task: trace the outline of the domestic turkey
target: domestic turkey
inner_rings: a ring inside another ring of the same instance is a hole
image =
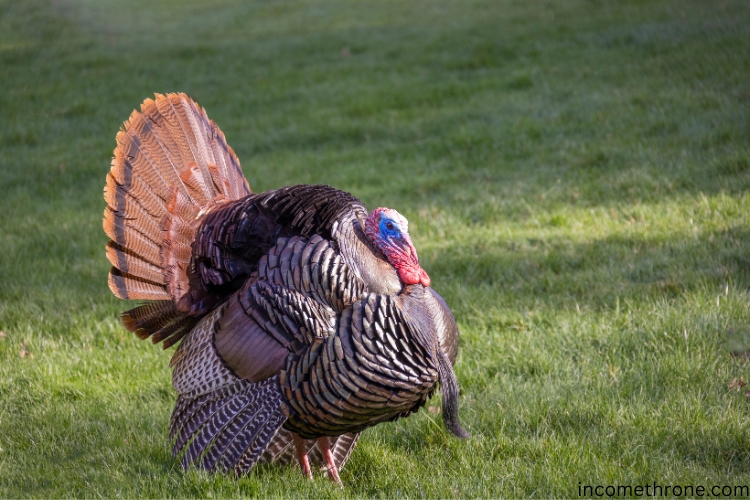
[[[119,133],[105,188],[104,230],[109,237],[106,254],[112,265],[108,283],[116,297],[146,301],[121,316],[126,328],[167,348],[180,342],[171,362],[173,387],[179,395],[169,424],[174,453],[185,466],[247,473],[257,462],[298,462],[304,474],[311,478],[311,464],[319,464],[336,481],[363,429],[417,412],[440,384],[443,398],[443,421],[450,432],[459,437],[467,437],[458,420],[458,388],[452,365],[457,354],[458,328],[447,304],[432,288],[409,236],[407,220],[394,210],[380,207],[368,214],[363,204],[352,195],[327,186],[296,185],[254,195],[242,173],[239,161],[216,125],[186,94],[156,95],[134,111]]]

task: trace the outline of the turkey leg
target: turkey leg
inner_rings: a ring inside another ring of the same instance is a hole
[[[312,481],[313,479],[312,472],[310,467],[309,460],[306,449],[305,441],[297,434],[293,432],[293,437],[297,460],[302,470],[303,475]]]
[[[328,437],[320,437],[317,441],[327,466],[328,475],[330,479],[341,487],[343,487],[343,484],[339,476],[337,468],[331,452]]]

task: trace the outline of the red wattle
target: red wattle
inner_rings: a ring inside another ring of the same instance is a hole
[[[431,282],[430,278],[426,272],[422,269],[420,267],[420,281],[424,287],[429,287]]]
[[[420,267],[415,267],[406,266],[404,267],[397,267],[399,277],[404,284],[408,285],[417,284],[421,284],[426,287],[430,287],[431,280],[425,271]]]

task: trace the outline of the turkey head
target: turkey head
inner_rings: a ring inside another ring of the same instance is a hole
[[[408,232],[408,220],[395,210],[381,207],[372,211],[365,221],[365,233],[370,240],[386,257],[391,265],[397,270],[400,279],[406,286],[419,283],[426,287],[430,287],[430,279],[426,272],[420,267],[416,249],[413,245]]]

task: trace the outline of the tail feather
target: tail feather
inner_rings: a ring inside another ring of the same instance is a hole
[[[152,334],[151,338],[153,343],[158,343],[163,341],[163,348],[167,349],[173,345],[191,331],[198,321],[197,318],[180,313],[170,318],[171,322]]]
[[[171,246],[170,248],[175,251],[184,252],[184,251],[191,252],[190,240],[186,238],[192,238],[195,234],[195,226],[189,223],[184,219],[178,216],[171,217],[170,223],[167,228],[167,233],[165,240],[170,242]],[[189,253],[185,256],[180,253],[180,255],[175,257],[182,259],[191,257]]]
[[[124,325],[128,330],[134,332],[139,338],[144,339],[151,337],[154,344],[164,340],[163,345],[165,349],[177,342],[196,325],[198,319],[177,311],[174,303],[170,300],[161,300],[147,303],[123,313],[121,318]]]
[[[163,214],[163,200],[156,195],[153,190],[138,177],[132,177],[126,182],[124,179],[119,181],[111,172],[107,177],[104,193],[105,200],[110,207],[121,206],[124,200],[126,212],[130,212],[131,206],[137,206],[142,210],[146,211],[152,219],[161,217]]]
[[[168,200],[171,192],[171,186],[176,185],[179,181],[175,174],[170,175],[168,169],[160,168],[157,162],[160,147],[150,150],[149,146],[153,138],[149,136],[151,131],[144,119],[134,112],[128,121],[124,123],[125,129],[120,131],[116,137],[117,147],[114,153],[114,158],[111,171],[118,181],[136,177],[152,189],[156,195],[164,201]],[[161,153],[165,160],[169,161],[168,154]]]
[[[213,183],[210,178],[205,180],[202,176],[202,173],[196,165],[192,164],[189,170],[183,173],[181,178],[185,186],[193,199],[205,200],[197,206],[204,207],[209,205],[216,200],[216,193],[213,187]]]
[[[157,301],[144,304],[131,310],[127,311],[122,314],[122,321],[124,325],[128,330],[133,332],[145,339],[150,335],[150,331],[155,331],[160,329],[169,323],[169,317],[173,311],[175,305],[170,301]]]
[[[164,246],[166,264],[169,265],[173,260],[176,266],[189,260],[192,251],[191,246],[181,241],[180,237],[183,233],[191,230],[191,228],[178,219],[173,219],[167,232],[167,239],[165,239],[165,248]],[[170,294],[174,297],[180,297],[174,293],[170,291]]]
[[[124,210],[117,210],[107,207],[105,214],[105,233],[107,230],[107,224],[113,224],[118,227],[110,229],[114,234],[113,240],[122,245],[126,244],[126,241],[119,241],[123,236],[126,237],[130,234],[135,233],[140,237],[145,238],[154,244],[158,256],[159,248],[163,238],[161,225],[158,221],[154,220],[152,216],[137,203],[130,203],[126,196],[123,202],[125,206]],[[124,228],[123,234],[117,233],[120,227]]]
[[[203,109],[184,94],[155,95],[155,99],[146,99],[138,111],[133,112],[116,137],[117,144],[104,191],[104,198],[108,205],[104,215],[104,230],[111,240],[107,247],[107,255],[112,265],[109,282],[113,293],[120,298],[131,299],[179,301],[189,286],[186,271],[191,255],[191,246],[200,217],[216,204],[250,195],[250,188],[242,173],[239,161],[220,130]],[[137,327],[140,335],[162,331],[151,338],[173,339],[175,326],[160,325],[158,329],[150,324]],[[175,322],[186,309],[182,306],[172,311]]]
[[[111,290],[117,297],[125,299],[144,300],[162,300],[169,299],[169,295],[165,291],[163,286],[159,284],[150,282],[142,278],[135,276],[123,273],[118,268],[112,268],[109,275],[109,279],[108,283]]]
[[[126,128],[130,137],[134,137],[142,147],[141,151],[150,158],[153,169],[149,171],[144,169],[144,174],[154,179],[154,185],[158,185],[155,176],[161,179],[166,191],[165,201],[169,198],[172,188],[182,189],[187,195],[185,187],[180,179],[180,173],[184,168],[179,150],[179,146],[170,131],[171,127],[161,115],[157,103],[164,100],[165,96],[156,93],[156,100],[146,99],[141,106],[141,114],[134,112],[128,122],[132,125],[131,129]],[[179,129],[176,134],[183,133]]]
[[[148,231],[143,229],[144,223],[140,223],[134,218],[130,218],[130,213],[119,212],[107,206],[104,213],[104,219],[103,226],[105,232],[110,239],[148,262],[155,264],[160,264],[161,258],[160,251],[160,243],[150,239]]]
[[[194,205],[191,205],[188,198],[177,190],[174,196],[167,207],[168,215],[165,221],[164,238],[162,257],[167,291],[177,305],[178,310],[188,312],[191,304],[188,293],[190,287],[189,278],[187,272],[192,252],[191,242],[195,239],[198,217]]]
[[[155,265],[140,258],[123,247],[112,241],[109,241],[106,248],[106,255],[111,264],[126,274],[133,276],[138,276],[155,284],[164,285],[165,281],[164,273],[160,267]]]
[[[169,150],[177,153],[173,159],[180,173],[184,172],[187,166],[194,163],[199,165],[202,176],[207,178],[209,174],[205,165],[205,159],[196,151],[199,134],[193,129],[193,125],[186,115],[186,110],[181,99],[176,99],[174,103],[172,99],[160,99],[157,95],[156,110],[147,116],[155,116],[163,125],[162,130],[167,132],[159,137],[166,139],[167,133],[174,146]],[[198,193],[194,200],[197,205],[204,206],[208,200],[214,199],[211,192]],[[177,109],[175,104],[179,105]]]
[[[225,199],[233,199],[235,187],[233,187],[223,175],[224,170],[217,165],[213,164],[208,166],[211,173],[211,176],[215,183],[214,188],[218,191],[217,200],[220,198]]]

